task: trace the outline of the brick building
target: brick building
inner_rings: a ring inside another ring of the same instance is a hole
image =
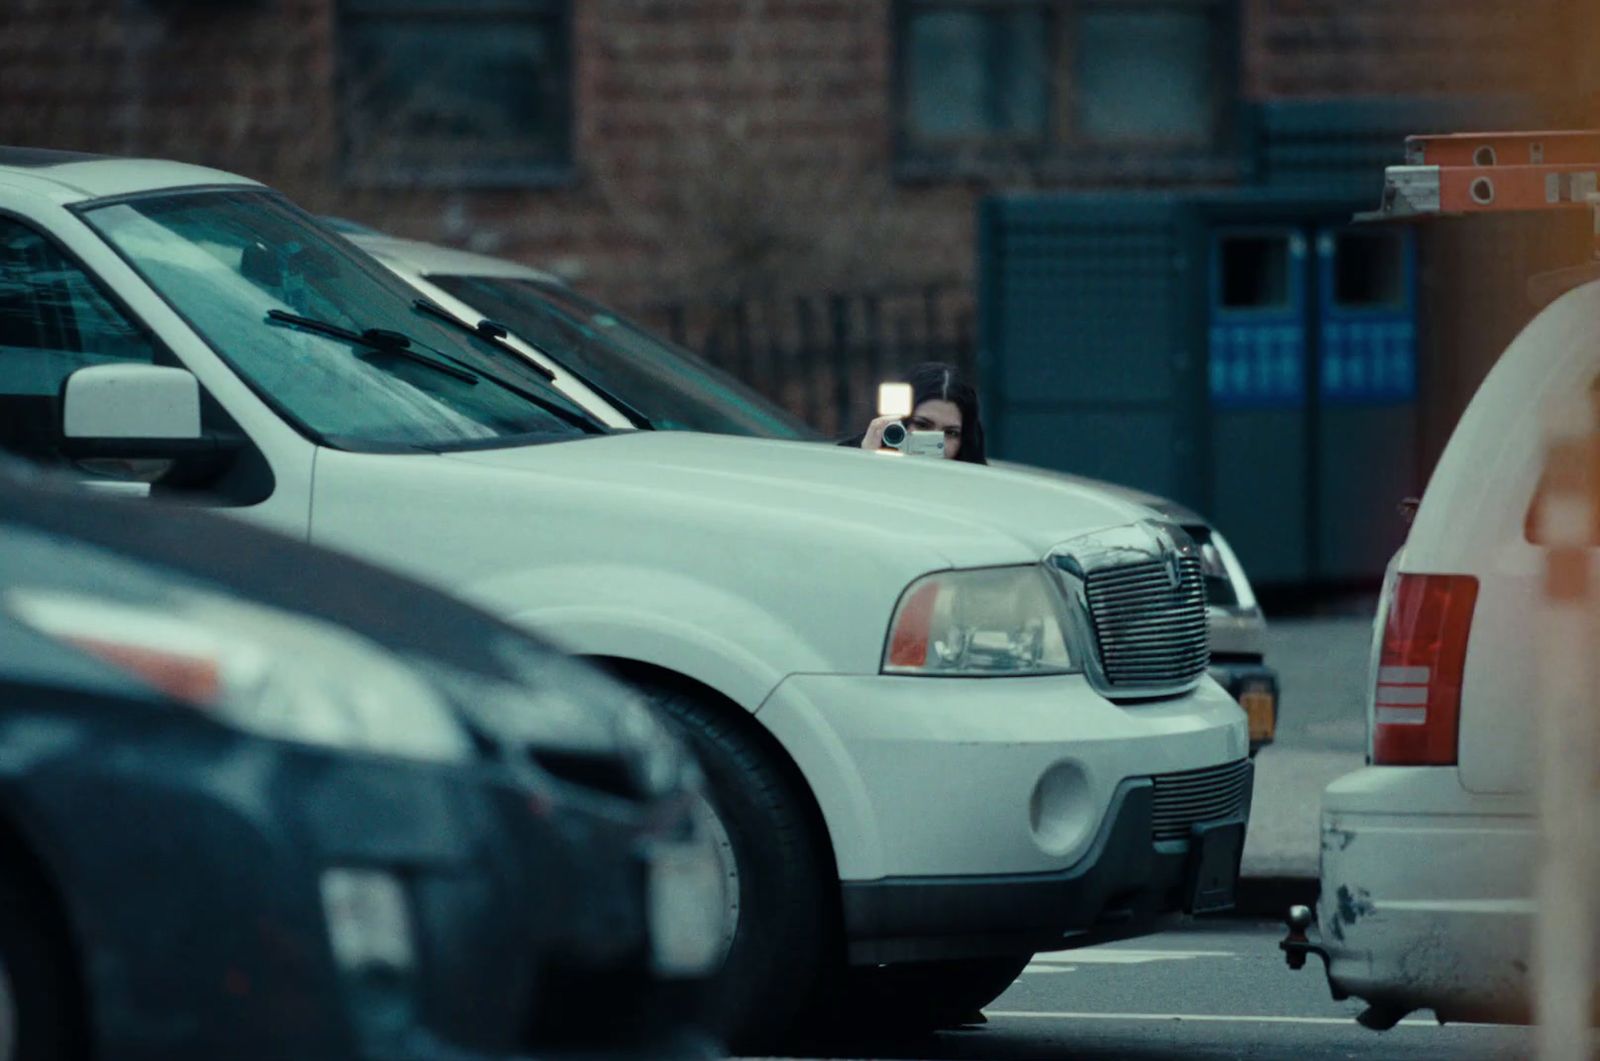
[[[1528,85],[1549,0],[1520,4],[1423,0],[820,0],[5,0],[0,38],[0,141],[173,157],[239,170],[279,186],[306,204],[405,233],[555,265],[604,295],[635,307],[672,295],[971,278],[974,202],[990,188],[1244,181],[1253,102],[1280,98],[1428,95]]]
[[[789,292],[928,291],[926,319],[970,334],[976,204],[990,192],[1020,189],[1246,185],[1262,176],[1263,111],[1286,101],[1426,99],[1457,95],[1572,99],[1585,71],[1581,0],[726,0],[0,0],[0,142],[179,158],[255,175],[309,206],[404,234],[544,264],[636,313],[676,299],[709,304]],[[1541,257],[1515,226],[1496,241],[1456,238],[1425,286],[1437,305],[1473,290],[1474,317],[1444,322],[1438,335],[1482,348],[1434,375],[1444,405],[1429,436],[1440,439],[1498,344],[1524,314],[1480,295]],[[1318,144],[1292,156],[1316,162]]]

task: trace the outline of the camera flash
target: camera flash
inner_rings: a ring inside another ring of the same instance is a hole
[[[912,386],[907,383],[881,383],[878,392],[878,413],[882,416],[906,417],[912,413]]]

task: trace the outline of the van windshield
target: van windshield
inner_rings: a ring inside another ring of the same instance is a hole
[[[326,232],[283,198],[263,189],[162,193],[87,207],[83,217],[191,325],[252,389],[307,436],[327,445],[356,450],[455,449],[569,439],[604,432],[603,428],[513,351],[454,327],[418,306],[416,294],[378,265]]]
[[[507,328],[564,367],[635,407],[656,429],[690,431],[791,440],[815,440],[816,434],[776,405],[694,355],[559,284],[517,277],[429,274],[426,279]]]

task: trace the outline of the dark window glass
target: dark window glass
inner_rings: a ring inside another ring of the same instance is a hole
[[[898,124],[901,162],[919,165],[1018,160],[1074,169],[1115,166],[1147,173],[1138,159],[1221,161],[1231,144],[1230,104],[1237,95],[1235,0],[898,0],[897,44],[900,63]]]
[[[1399,307],[1405,300],[1404,257],[1402,239],[1394,233],[1342,233],[1336,238],[1334,275],[1335,287],[1335,300],[1342,308],[1370,308]]]
[[[456,3],[397,0],[344,0],[340,8],[340,79],[347,172],[356,179],[388,183],[516,183],[560,176],[571,161],[571,72],[569,19],[565,0],[472,0]]]
[[[1221,242],[1220,257],[1222,306],[1233,309],[1269,309],[1286,307],[1289,302],[1289,238],[1285,235],[1225,237]]]
[[[909,92],[908,132],[914,139],[933,142],[991,137],[1027,140],[1042,137],[1047,119],[1048,60],[1042,10],[931,8],[911,14],[906,38]]]
[[[1076,21],[1075,131],[1083,140],[1100,143],[1156,142],[1210,144],[1217,135],[1217,88],[1222,80],[1212,24],[1214,13],[1204,9],[1131,9],[1087,9]]]
[[[52,457],[58,433],[57,398],[67,377],[79,368],[114,363],[154,363],[157,346],[125,318],[80,267],[39,233],[12,220],[0,218],[0,447],[35,458]]]

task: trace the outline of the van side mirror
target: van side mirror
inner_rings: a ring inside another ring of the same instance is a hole
[[[195,377],[185,369],[138,364],[88,366],[71,373],[64,382],[60,400],[62,451],[74,459],[107,458],[170,460],[218,448],[218,441],[202,435],[199,385]]]

